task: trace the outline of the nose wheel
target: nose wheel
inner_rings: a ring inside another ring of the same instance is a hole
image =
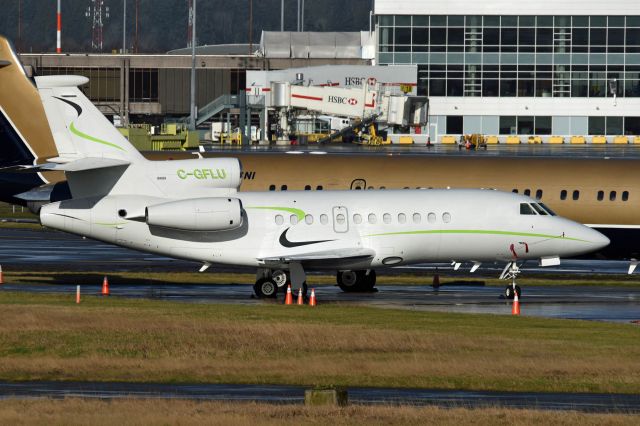
[[[520,299],[522,293],[521,288],[516,284],[516,280],[517,276],[521,273],[521,271],[516,262],[509,262],[501,274],[500,279],[511,280],[511,283],[505,287],[504,295],[506,299],[513,299],[516,293]]]

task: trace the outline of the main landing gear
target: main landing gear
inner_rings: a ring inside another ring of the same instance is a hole
[[[511,284],[507,285],[504,292],[505,299],[513,299],[515,294],[517,293],[519,299],[522,296],[521,289],[516,283],[517,276],[521,273],[520,269],[515,261],[508,263],[501,274],[500,279],[511,280]]]
[[[345,271],[338,271],[337,276],[337,285],[345,292],[371,292],[375,290],[376,274],[374,270],[361,270],[355,271],[347,270]]]
[[[289,271],[283,270],[278,270],[262,269],[257,271],[256,282],[254,285],[254,292],[258,298],[276,298],[279,291],[285,291],[287,285],[291,283],[290,275]],[[305,280],[302,285],[303,296],[306,298],[308,288]]]

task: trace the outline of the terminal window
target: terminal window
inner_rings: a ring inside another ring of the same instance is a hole
[[[463,16],[459,15],[407,16],[387,16],[378,16],[378,60],[380,64],[417,64],[419,68],[419,94],[432,96],[568,97],[640,97],[640,16]],[[466,71],[460,76],[460,68]]]

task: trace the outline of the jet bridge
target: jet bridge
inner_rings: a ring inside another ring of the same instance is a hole
[[[382,92],[375,79],[371,78],[359,87],[309,86],[292,84],[287,82],[271,82],[270,91],[270,107],[276,111],[277,119],[277,142],[290,144],[290,136],[293,132],[292,128],[298,116],[302,114],[307,115],[311,114],[344,117],[351,120],[351,127],[358,123],[372,123],[385,124],[389,127],[399,128],[422,127],[427,123],[428,98],[419,96],[410,96],[396,93]],[[331,129],[336,132],[341,129]]]

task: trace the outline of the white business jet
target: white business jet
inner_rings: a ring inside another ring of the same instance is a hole
[[[524,196],[490,190],[448,190],[239,192],[241,165],[237,159],[199,159],[172,161],[146,161],[77,88],[88,81],[85,77],[65,76],[47,76],[35,78],[59,153],[45,164],[31,167],[34,171],[60,170],[66,173],[73,199],[44,205],[39,213],[42,225],[133,249],[202,263],[204,271],[211,263],[258,268],[255,291],[258,296],[272,297],[289,281],[296,287],[306,286],[306,269],[336,270],[338,284],[345,291],[371,290],[375,284],[375,268],[430,262],[473,262],[475,270],[483,262],[507,262],[503,276],[512,278],[511,293],[518,290],[515,284],[519,261],[538,258],[543,264],[556,265],[561,257],[579,255],[605,247],[610,241],[597,231],[558,216],[542,204]]]

